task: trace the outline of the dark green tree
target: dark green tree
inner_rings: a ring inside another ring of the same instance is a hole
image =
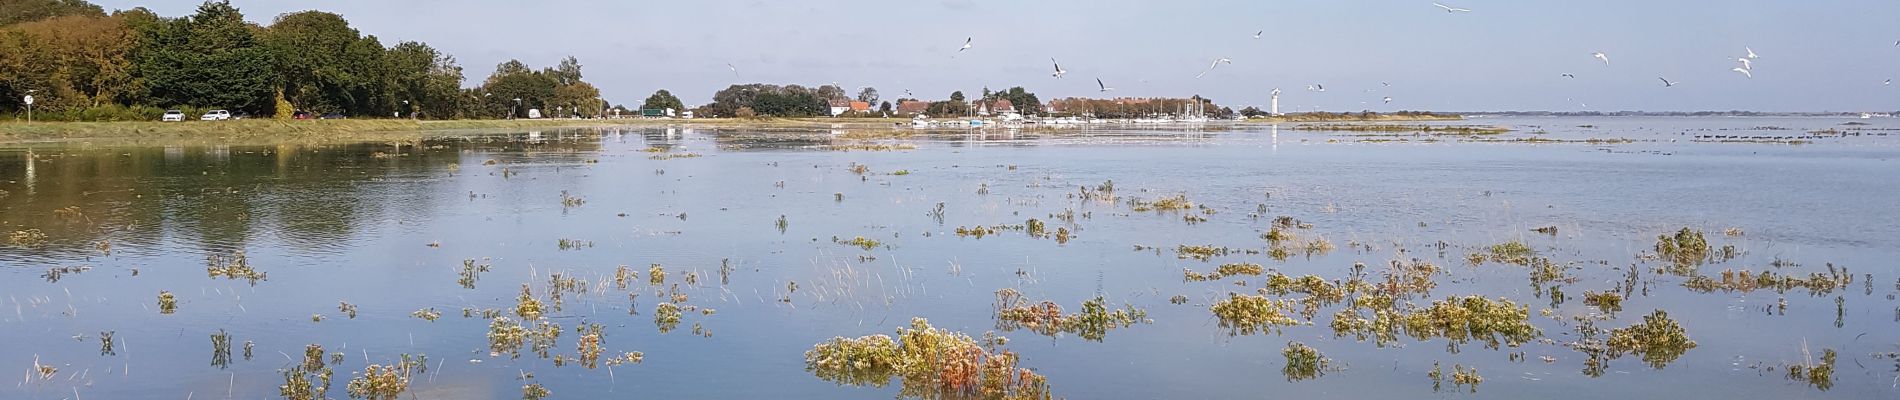
[[[640,108],[643,109],[670,109],[678,111],[687,110],[681,101],[667,90],[662,89],[657,91],[646,99]]]
[[[194,15],[164,23],[143,39],[148,47],[141,52],[137,70],[149,90],[150,100],[160,106],[183,105],[225,108],[240,112],[265,113],[272,111],[275,80],[273,54],[257,43],[253,27],[245,22],[241,13],[226,1],[203,3]]]

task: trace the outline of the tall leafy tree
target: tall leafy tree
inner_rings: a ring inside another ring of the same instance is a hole
[[[680,99],[676,97],[667,90],[662,89],[657,91],[646,99],[640,108],[643,109],[662,109],[685,110],[684,106]]]
[[[64,16],[105,17],[103,7],[81,0],[0,0],[0,26],[43,20]]]
[[[443,119],[455,117],[465,96],[461,90],[462,70],[453,57],[442,53],[424,43],[416,42],[402,42],[388,50],[384,57],[392,99],[399,104],[403,101],[409,101],[408,107],[398,107],[406,114],[417,114],[420,118]]]
[[[274,79],[272,54],[257,43],[253,26],[244,22],[242,14],[227,1],[205,2],[194,15],[164,23],[144,38],[150,47],[141,52],[137,69],[149,89],[151,101],[164,105],[189,105],[205,107],[220,107],[246,112],[264,112],[273,108]]]

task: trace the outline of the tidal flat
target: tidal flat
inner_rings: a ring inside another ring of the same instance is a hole
[[[0,147],[0,369],[12,372],[0,398],[919,398],[1420,398],[1887,398],[1900,394],[1900,208],[1900,121],[1817,118],[1603,118],[1477,118],[1356,128],[1334,123],[1008,130],[841,133],[824,129],[654,125],[439,135],[399,141],[257,144],[44,142]]]

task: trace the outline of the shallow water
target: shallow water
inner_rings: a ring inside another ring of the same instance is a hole
[[[1613,398],[1617,397],[1880,398],[1899,396],[1900,363],[1883,355],[1900,349],[1900,207],[1900,121],[1797,118],[1501,118],[1437,124],[1501,125],[1517,129],[1500,137],[1365,136],[1260,125],[1182,129],[1130,127],[1050,132],[947,133],[875,143],[916,145],[899,151],[832,151],[822,131],[800,141],[773,140],[739,130],[650,129],[558,131],[345,145],[122,147],[69,144],[0,150],[0,233],[39,230],[43,244],[0,243],[0,371],[17,371],[3,398],[272,398],[306,344],[344,354],[330,397],[341,398],[349,373],[408,354],[428,354],[430,371],[409,386],[419,398],[517,398],[524,383],[542,383],[558,398],[876,398],[897,395],[897,387],[838,386],[805,371],[804,351],[834,336],[886,335],[915,317],[974,336],[994,329],[993,292],[1007,287],[1073,311],[1092,296],[1145,309],[1151,322],[1112,330],[1100,342],[1014,331],[1009,346],[1066,398],[1233,398],[1323,396],[1329,398]],[[1337,305],[1280,334],[1230,336],[1208,309],[1213,301],[1261,287],[1260,276],[1183,283],[1182,269],[1209,272],[1222,263],[1254,262],[1287,274],[1344,280],[1357,262],[1372,270],[1415,257],[1443,267],[1437,288],[1412,303],[1473,294],[1525,303],[1547,342],[1494,350],[1470,342],[1449,353],[1446,340],[1401,337],[1395,347],[1337,337],[1328,326]],[[645,363],[592,370],[535,356],[490,356],[485,318],[463,318],[462,309],[512,309],[523,282],[548,301],[548,273],[587,279],[587,293],[569,293],[548,317],[566,330],[551,352],[573,356],[581,323],[605,324],[607,352],[643,351]],[[1634,354],[1610,361],[1602,377],[1585,376],[1571,317],[1598,314],[1580,296],[1614,289],[1632,268],[1641,270],[1641,289],[1596,327],[1622,328],[1661,308],[1699,345],[1657,370]],[[1743,269],[1801,275],[1844,266],[1855,281],[1843,289],[1816,296],[1805,290],[1697,293],[1682,287],[1685,277],[1652,273],[1655,237],[1686,227],[1706,232],[1711,247],[1733,245],[1741,256],[1698,267],[1701,274]],[[1264,254],[1235,254],[1202,261],[1175,257],[1179,244],[1266,250],[1262,236],[1278,215],[1299,219],[1338,248],[1277,261]],[[1569,270],[1568,299],[1555,308],[1520,265],[1468,264],[1465,256],[1516,239]],[[1073,196],[1111,179],[1122,199],[1182,196],[1217,211],[1190,225],[1180,212],[1153,212]],[[1285,380],[1281,350],[1291,340],[1311,345],[1339,367],[1312,381]],[[959,226],[1021,224],[1032,217],[1076,232],[1066,244],[1009,230],[977,240],[952,233]],[[1840,352],[1831,387],[1824,391],[1786,377],[1785,365],[1808,360],[1803,353]],[[709,316],[689,311],[678,329],[662,334],[654,323],[655,306],[673,283]],[[257,283],[206,276],[206,257],[240,251],[269,279]],[[1437,395],[1425,373],[1435,364],[1476,366],[1485,379],[1474,394],[1447,382]],[[253,357],[213,366],[210,335],[221,329],[256,346]],[[1791,136],[1829,128],[1859,130],[1795,144],[1705,142],[1696,136]],[[492,265],[469,290],[456,282],[465,259]],[[638,271],[633,300],[612,282],[620,264]],[[1628,139],[1630,143],[1530,143],[1497,141],[1532,137],[1565,141]],[[665,266],[668,286],[648,286],[647,265]],[[179,297],[176,314],[157,312],[161,289]],[[886,244],[869,250],[833,242],[860,236]],[[654,159],[650,146],[703,157]],[[114,354],[100,354],[101,331],[114,331]],[[431,306],[444,315],[432,323],[409,315]],[[59,370],[45,379],[30,371],[36,361]],[[49,279],[49,267],[91,267]],[[355,319],[338,312],[339,300],[358,306]],[[719,279],[722,260],[734,267],[726,284]],[[562,250],[561,238],[592,243]],[[1072,224],[1052,215],[1074,210]],[[563,205],[563,192],[585,203]],[[1557,226],[1554,237],[1530,230]]]

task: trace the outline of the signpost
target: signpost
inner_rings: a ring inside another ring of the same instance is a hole
[[[26,95],[23,100],[27,108],[27,122],[30,123],[32,122],[32,107],[35,101],[34,97],[31,95]]]

